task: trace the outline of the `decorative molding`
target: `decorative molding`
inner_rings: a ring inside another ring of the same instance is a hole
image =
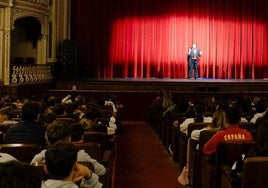
[[[9,6],[12,7],[13,5],[13,1],[15,0],[9,0]]]
[[[13,6],[13,0],[1,0],[0,2],[0,6],[3,7],[9,7]]]
[[[3,65],[4,71],[4,77],[3,75],[4,80],[4,84],[8,84],[9,83],[8,79],[9,81],[10,61],[10,49],[11,32],[10,30],[5,30],[3,35],[4,37],[4,49],[1,51],[4,51],[4,62],[3,60],[4,67]]]
[[[48,8],[50,4],[50,1],[48,0],[22,0],[20,1],[24,1],[38,5]]]
[[[4,23],[5,19],[3,15],[4,15],[4,11],[1,7],[0,9],[0,29],[3,29],[4,27]]]
[[[4,39],[3,31],[0,31],[0,52],[4,51],[3,50],[3,37]],[[0,80],[4,79],[3,78],[3,66],[0,66]],[[3,65],[3,58],[0,58],[0,65]]]
[[[21,18],[28,17],[33,17],[35,18],[40,22],[43,33],[47,31],[45,30],[47,29],[43,28],[45,24],[46,17],[45,15],[41,15],[33,12],[19,9],[14,8],[13,10],[12,8],[12,26],[14,29],[14,24],[16,20]]]
[[[11,83],[14,84],[19,84],[32,83],[48,81],[52,81],[53,77],[52,75],[51,68],[49,65],[45,65],[27,66],[14,66],[16,65],[12,66],[11,79]]]

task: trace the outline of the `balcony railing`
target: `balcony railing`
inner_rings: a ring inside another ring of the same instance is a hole
[[[35,65],[31,66],[23,65],[13,65],[11,68],[11,83],[14,84],[22,84],[33,83],[44,82],[48,82],[53,80],[53,78],[51,70],[51,66],[45,65]]]

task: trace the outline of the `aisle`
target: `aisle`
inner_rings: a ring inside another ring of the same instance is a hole
[[[179,185],[177,181],[178,174],[179,174],[171,159],[168,156],[157,137],[150,127],[144,122],[123,122],[123,126],[124,132],[118,134],[117,141],[117,148],[114,177],[114,188],[182,188],[183,186]]]

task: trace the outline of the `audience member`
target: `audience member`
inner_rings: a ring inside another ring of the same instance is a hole
[[[264,121],[258,126],[256,139],[257,145],[257,147],[249,151],[248,157],[257,156],[268,156],[268,120],[267,120],[265,121]]]
[[[0,99],[0,107],[6,106],[5,105],[6,103],[10,103],[11,101],[10,96],[8,92],[5,92],[1,94]]]
[[[29,101],[23,105],[21,112],[21,116],[22,120],[14,125],[11,126],[7,131],[5,135],[4,142],[7,143],[33,143],[38,144],[44,147],[45,146],[45,142],[44,135],[45,131],[44,127],[39,124],[38,119],[39,121],[40,110],[40,106],[38,102],[33,101]]]
[[[0,163],[0,187],[3,188],[39,188],[41,187],[42,177],[40,172],[39,174],[36,168],[36,167],[26,164],[20,162],[15,160],[14,160],[9,161],[4,163]]]
[[[81,182],[79,186],[82,187],[87,187],[98,188],[103,186],[99,181],[98,176],[91,171],[87,167],[77,163],[76,158],[77,160],[77,151],[74,145],[70,143],[66,142],[59,142],[54,144],[48,148],[45,154],[45,158],[46,162],[44,169],[53,179],[49,179],[42,183],[42,188],[53,187],[68,187],[79,188],[75,183]]]
[[[85,130],[89,131],[94,129],[94,125],[93,121],[88,118],[87,115],[86,110],[83,110],[80,108],[74,110],[74,115],[77,122],[83,126],[84,130]]]
[[[235,106],[232,106],[227,109],[226,114],[226,130],[219,131],[204,145],[204,149],[203,150],[206,155],[211,155],[215,153],[216,151],[217,145],[219,142],[230,141],[252,141],[253,139],[252,135],[247,130],[239,128],[239,124],[241,120],[241,112],[239,108]]]
[[[204,130],[217,130],[215,131],[221,130],[225,128],[225,112],[221,110],[216,110],[213,115],[213,119],[211,124],[210,124],[204,128],[199,130],[193,130],[191,134],[191,138],[195,140],[199,140],[200,132]]]
[[[1,125],[8,125],[17,123],[17,121],[11,120],[14,116],[14,110],[12,106],[7,106],[0,109],[0,121]]]
[[[48,147],[48,148],[55,143],[61,141],[65,141],[69,142],[71,141],[72,127],[68,123],[61,121],[55,121],[47,127],[46,132],[46,139]],[[90,162],[93,164],[95,171],[96,174],[101,176],[105,174],[106,170],[104,166],[94,159],[91,158],[88,153],[85,152],[85,150],[79,150],[77,154],[77,161],[86,162]],[[38,162],[45,162],[45,154],[46,150],[42,150],[39,154],[35,155],[31,162],[31,164]],[[75,126],[80,126],[76,124],[75,124]]]
[[[171,91],[164,91],[163,102],[162,103],[162,107],[164,111],[168,109],[170,106],[174,104],[172,100],[173,96]]]
[[[146,114],[146,122],[150,123],[152,122],[155,115],[156,114],[161,112],[161,114],[163,110],[162,107],[164,92],[164,90],[162,90],[158,92],[158,95],[152,102],[149,109],[148,110]]]
[[[191,123],[198,122],[211,123],[212,121],[212,117],[205,117],[204,115],[206,108],[205,110],[205,105],[202,103],[197,103],[195,106],[194,111],[195,109],[195,117],[193,118],[189,118],[185,119],[185,121],[184,122],[180,124],[180,130],[181,132],[186,134],[187,136],[188,125]]]
[[[15,158],[11,155],[7,153],[1,153],[0,151],[0,163],[3,163],[8,161],[17,160],[16,158]]]
[[[195,140],[199,140],[200,132],[204,130],[220,130],[224,128],[225,126],[225,112],[221,110],[218,110],[214,112],[212,123],[206,127],[200,130],[194,130],[191,135],[191,138]],[[191,174],[189,167],[190,159],[189,151],[191,146],[190,141],[190,139],[188,139],[187,149],[186,166],[185,165],[177,180],[183,185],[188,185],[189,183],[189,174]]]
[[[256,112],[253,117],[250,121],[251,122],[255,124],[258,118],[263,117],[266,113],[266,106],[264,102],[265,101],[259,101],[255,104],[254,108],[255,107]]]
[[[72,131],[71,132],[71,138],[70,142],[75,143],[83,143],[84,141],[84,133],[85,131],[82,125],[78,123],[73,123],[71,126]]]

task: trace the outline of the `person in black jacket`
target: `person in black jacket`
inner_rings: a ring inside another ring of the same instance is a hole
[[[40,114],[40,108],[41,110],[39,103],[35,101],[30,101],[26,103],[25,103],[22,108],[21,115],[22,120],[10,127],[7,131],[4,140],[5,143],[31,143],[38,144],[44,147],[45,147],[45,136],[44,138],[45,132],[45,128],[38,122]]]

